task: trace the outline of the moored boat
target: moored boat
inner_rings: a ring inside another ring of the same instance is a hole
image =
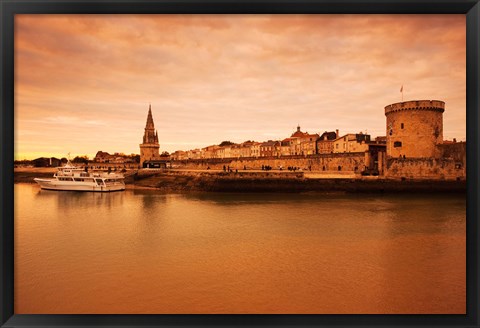
[[[125,190],[124,175],[119,173],[99,171],[88,172],[86,169],[72,165],[69,160],[66,165],[58,168],[52,179],[47,179],[35,178],[34,181],[38,183],[42,189],[64,191],[84,191],[105,192]]]

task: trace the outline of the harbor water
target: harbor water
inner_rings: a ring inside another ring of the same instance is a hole
[[[47,313],[51,314],[122,313],[316,313],[320,314],[369,313],[466,313],[466,202],[464,194],[312,194],[232,193],[165,194],[152,190],[129,189],[123,192],[103,193],[43,191],[36,184],[15,184],[15,314]]]

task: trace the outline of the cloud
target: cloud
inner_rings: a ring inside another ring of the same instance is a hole
[[[48,142],[62,143],[64,148],[80,147],[84,153],[94,154],[99,149],[129,153],[137,152],[142,137],[148,104],[151,103],[162,150],[175,151],[189,145],[201,147],[227,139],[238,142],[250,139],[261,141],[266,136],[288,137],[297,124],[310,132],[332,131],[338,128],[344,133],[362,131],[384,134],[385,117],[383,109],[387,104],[402,100],[398,89],[403,83],[405,99],[438,99],[446,101],[447,107],[444,117],[444,134],[461,139],[465,137],[465,75],[465,15],[21,15],[17,15],[15,22],[15,91],[16,141],[24,152],[44,152]],[[68,140],[49,138],[38,123],[54,119],[58,126],[50,126],[50,133],[57,136],[67,132],[76,137],[74,145],[67,145]],[[23,131],[36,132],[35,139]]]

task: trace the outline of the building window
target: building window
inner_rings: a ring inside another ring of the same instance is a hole
[[[401,123],[401,129],[404,129],[404,123]]]
[[[397,148],[398,147],[402,147],[402,142],[398,141],[395,141],[394,143],[394,147]]]

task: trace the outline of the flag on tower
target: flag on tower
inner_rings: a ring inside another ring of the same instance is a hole
[[[402,84],[400,91],[401,92],[403,92],[403,86]]]

